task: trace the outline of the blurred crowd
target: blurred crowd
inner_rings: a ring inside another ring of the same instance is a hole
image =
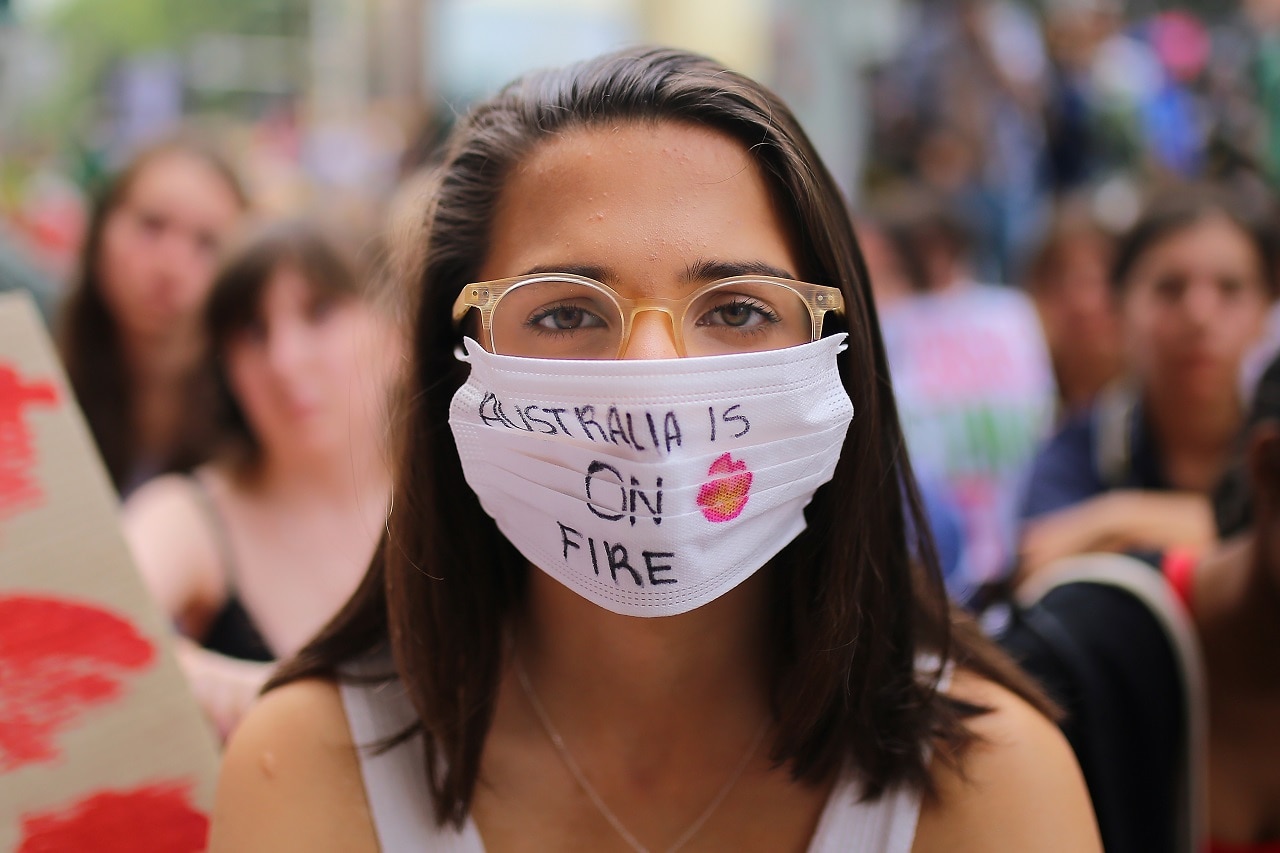
[[[1038,446],[1060,425],[1087,419],[1098,397],[1157,370],[1171,374],[1160,380],[1183,390],[1178,404],[1201,408],[1209,399],[1190,397],[1189,377],[1166,362],[1221,359],[1200,382],[1220,391],[1218,442],[1231,434],[1236,369],[1264,333],[1274,271],[1266,254],[1249,276],[1264,275],[1264,291],[1235,307],[1238,320],[1199,318],[1231,345],[1197,343],[1186,326],[1165,328],[1126,278],[1148,270],[1124,252],[1147,252],[1122,243],[1161,197],[1208,192],[1267,253],[1280,160],[1280,2],[1253,0],[1222,9],[1211,21],[1179,8],[1139,15],[1113,0],[1053,0],[1038,7],[988,0],[921,5],[902,51],[870,72],[872,145],[859,215],[912,454],[935,516],[939,543],[957,595],[1010,574],[1022,548],[1034,563],[1046,538],[1027,538],[1018,519],[1042,514],[1049,506],[1033,496],[1052,489],[1045,466],[1029,467]],[[1180,278],[1210,271],[1185,267],[1167,273]]]
[[[1132,556],[1181,581],[1215,618],[1231,620],[1240,559],[1229,533],[1251,529],[1253,493],[1276,487],[1272,444],[1249,443],[1274,401],[1280,214],[1280,0],[1250,0],[1210,21],[1176,9],[1136,18],[1114,0],[1048,0],[1042,8],[995,0],[921,4],[900,53],[870,71],[872,151],[855,217],[912,458],[950,590],[999,632],[1008,628],[1008,604],[1048,567],[1081,554],[1104,552]],[[227,160],[206,137],[171,136],[111,157],[6,151],[0,194],[0,288],[33,292],[58,338],[68,374],[124,507],[124,525],[145,579],[186,638],[182,659],[205,707],[224,733],[253,699],[275,660],[295,652],[353,591],[377,542],[390,481],[385,454],[390,392],[403,346],[389,287],[414,260],[413,234],[431,195],[430,174],[407,169],[406,135],[387,128],[305,141],[295,117],[275,111],[238,136]],[[317,186],[326,182],[377,189],[356,205]]]

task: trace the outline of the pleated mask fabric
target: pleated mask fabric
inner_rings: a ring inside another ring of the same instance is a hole
[[[458,357],[470,365],[470,376],[451,401],[450,422],[467,482],[501,532],[533,565],[597,605],[621,615],[653,617],[685,613],[718,598],[754,574],[806,527],[803,512],[818,488],[832,478],[854,410],[839,378],[836,356],[846,348],[844,333],[801,346],[761,352],[663,360],[551,360],[495,355],[468,337]]]

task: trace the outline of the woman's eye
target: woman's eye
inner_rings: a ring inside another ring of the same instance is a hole
[[[327,298],[314,299],[308,306],[306,314],[309,321],[313,323],[319,323],[324,321],[332,314],[335,307],[335,300]]]
[[[1244,280],[1238,277],[1228,276],[1219,280],[1219,291],[1223,298],[1230,300],[1234,300],[1242,297],[1246,290],[1246,284]]]
[[[540,330],[551,331],[571,331],[579,329],[597,327],[604,325],[603,321],[596,315],[580,306],[570,305],[555,305],[542,309],[531,318],[530,325]]]
[[[140,230],[149,236],[155,236],[161,233],[164,229],[166,224],[163,218],[154,214],[140,213],[136,218]]]
[[[1186,288],[1186,278],[1179,275],[1163,276],[1156,281],[1154,288],[1157,296],[1163,301],[1174,302],[1181,298]]]
[[[766,323],[777,323],[779,318],[776,312],[766,304],[759,301],[739,298],[717,306],[703,314],[698,321],[698,325],[717,325],[735,328],[751,328]]]
[[[197,233],[194,238],[197,249],[201,254],[207,257],[213,257],[217,255],[220,247],[220,240],[215,234],[201,231]]]
[[[245,346],[259,346],[266,342],[268,334],[266,323],[260,319],[253,319],[234,332],[231,339],[233,343]]]

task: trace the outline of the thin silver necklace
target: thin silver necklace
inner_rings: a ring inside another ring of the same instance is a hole
[[[557,753],[578,784],[599,812],[624,841],[637,853],[650,853],[649,848],[642,844],[624,825],[604,801],[569,751],[561,735],[551,720],[533,687],[520,658],[514,655],[514,666],[518,680],[534,712]],[[769,727],[766,718],[731,775],[703,811],[664,852],[675,853],[692,839],[727,797],[754,756]]]

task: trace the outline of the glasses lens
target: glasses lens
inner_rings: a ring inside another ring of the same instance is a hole
[[[684,316],[683,334],[688,356],[726,354],[777,349],[809,343],[812,337],[812,316],[807,305],[798,293],[783,285],[766,281],[736,281],[726,283],[703,294],[690,306]]]
[[[499,300],[492,315],[493,347],[499,354],[535,358],[586,359],[609,359],[617,357],[620,348],[623,325],[620,309],[611,296],[602,289],[585,283],[555,279],[538,279],[511,287]]]

